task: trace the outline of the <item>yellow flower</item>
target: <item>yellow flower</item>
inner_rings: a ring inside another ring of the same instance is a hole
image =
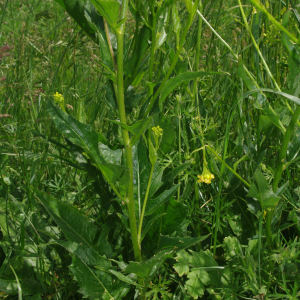
[[[203,183],[210,184],[212,179],[214,179],[214,175],[210,172],[205,163],[204,166],[202,174],[197,176],[198,178],[198,183],[205,182]]]
[[[61,107],[64,112],[65,110],[64,103],[64,99],[63,95],[58,93],[57,91],[54,95],[54,97],[55,103],[56,103]]]
[[[158,138],[160,135],[161,137],[163,133],[163,129],[161,128],[160,127],[160,126],[156,126],[158,127],[152,127],[153,132],[155,137]]]

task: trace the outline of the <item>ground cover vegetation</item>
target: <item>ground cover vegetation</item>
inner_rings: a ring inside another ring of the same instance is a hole
[[[48,0],[0,0],[0,228],[0,299],[46,299],[300,299],[300,247],[299,239],[300,217],[299,161],[300,139],[300,91],[299,4],[291,0],[183,0]]]

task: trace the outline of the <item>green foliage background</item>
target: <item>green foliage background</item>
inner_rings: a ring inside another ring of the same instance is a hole
[[[299,5],[294,1],[186,0],[136,1],[96,0],[15,1],[0,0],[0,265],[0,299],[240,299],[299,299],[300,291],[299,265],[300,191],[299,187],[300,111]],[[54,95],[57,91],[65,99],[56,104]],[[162,128],[162,135],[156,134],[151,128]]]

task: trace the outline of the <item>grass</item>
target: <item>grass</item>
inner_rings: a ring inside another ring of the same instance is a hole
[[[299,201],[299,129],[298,106],[300,69],[297,63],[298,44],[293,44],[294,52],[289,50],[278,28],[263,14],[253,9],[251,0],[239,7],[239,1],[202,0],[198,8],[205,20],[196,13],[190,27],[187,22],[189,15],[183,1],[166,8],[164,18],[151,19],[150,8],[144,2],[148,22],[155,23],[157,35],[142,31],[143,19],[134,20],[132,6],[128,17],[124,48],[124,76],[119,76],[117,84],[124,78],[125,118],[130,126],[143,116],[152,115],[151,126],[160,126],[164,132],[159,142],[151,137],[151,130],[145,130],[133,153],[134,184],[136,218],[141,214],[142,197],[146,190],[138,187],[144,183],[147,188],[148,205],[163,192],[171,190],[177,183],[181,185],[152,216],[142,213],[146,226],[140,223],[139,234],[147,230],[141,248],[143,263],[156,256],[164,236],[198,238],[198,242],[172,254],[155,265],[157,272],[144,277],[128,263],[135,260],[124,200],[117,196],[87,153],[55,125],[47,101],[57,92],[63,95],[66,113],[83,123],[88,124],[108,140],[109,146],[101,145],[105,162],[126,165],[121,127],[112,121],[120,121],[114,87],[103,65],[103,53],[68,14],[54,1],[23,0],[19,1],[0,0],[0,170],[2,183],[0,189],[0,291],[0,299],[65,299],[98,299],[91,286],[78,275],[78,257],[63,242],[74,242],[60,221],[65,221],[77,226],[68,210],[88,224],[97,228],[91,247],[109,259],[110,268],[127,276],[125,267],[129,264],[135,274],[127,277],[142,286],[142,299],[198,299],[299,299],[299,230],[300,226]],[[217,75],[206,75],[172,88],[159,113],[141,105],[148,102],[155,105],[168,75],[171,79],[187,71],[221,72]],[[293,1],[289,20],[285,10],[290,1],[265,1],[270,13],[298,40],[299,36],[299,22]],[[214,176],[209,185],[198,180],[206,166]],[[135,285],[125,285],[121,278],[126,299],[134,299]],[[151,164],[151,138],[157,154],[158,163]],[[102,281],[101,273],[92,261],[89,271]],[[167,35],[158,49],[152,46],[163,34],[162,27]],[[178,53],[178,61],[170,71],[183,35],[182,49]],[[110,38],[116,56],[116,37],[111,31]],[[135,55],[140,58],[139,69],[133,69]],[[145,53],[136,53],[139,43],[145,45]],[[180,29],[176,29],[174,10],[177,11]],[[257,92],[246,93],[254,89],[270,89]],[[148,182],[147,169],[154,178]],[[117,177],[117,189],[123,184]],[[295,96],[287,98],[282,92]],[[160,89],[152,83],[161,83]],[[184,25],[188,33],[184,38]]]

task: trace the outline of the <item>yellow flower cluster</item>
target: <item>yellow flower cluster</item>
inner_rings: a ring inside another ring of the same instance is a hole
[[[152,127],[153,132],[155,137],[157,137],[162,136],[163,132],[163,129],[159,127],[161,126],[156,126],[158,127]]]
[[[54,95],[54,97],[55,103],[56,103],[60,106],[63,111],[65,111],[64,99],[63,95],[58,93],[57,91]]]
[[[64,103],[64,99],[63,95],[58,93],[57,91],[55,95],[54,93],[54,99],[56,103],[60,105]]]
[[[205,183],[210,184],[212,179],[214,179],[214,175],[211,173],[210,172],[205,166],[202,174],[203,175],[199,175],[197,176],[198,178],[198,183],[204,182]]]

